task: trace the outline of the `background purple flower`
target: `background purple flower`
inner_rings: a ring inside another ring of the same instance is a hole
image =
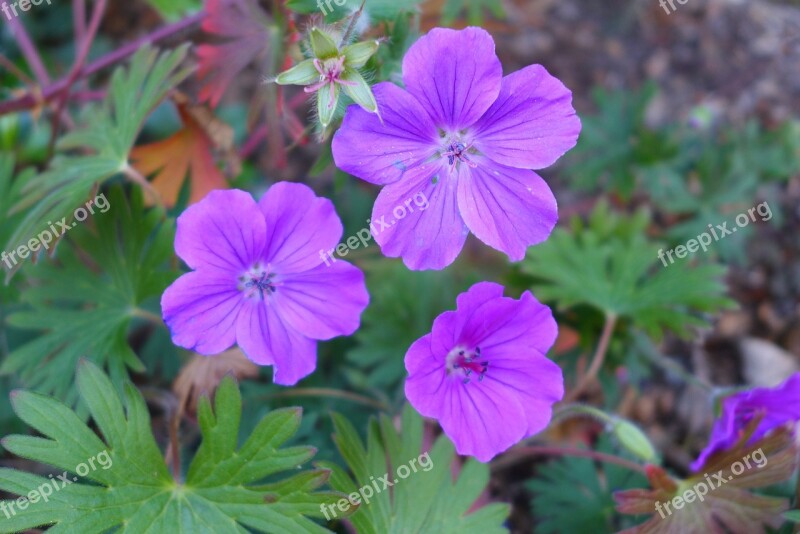
[[[434,321],[432,332],[416,341],[409,349],[404,361],[409,375],[405,385],[406,397],[421,415],[437,419],[461,455],[471,455],[484,462],[523,439],[544,429],[550,421],[553,404],[563,397],[563,379],[560,367],[545,356],[557,337],[557,326],[548,307],[538,302],[529,291],[518,300],[503,296],[503,285],[482,281],[457,297],[457,310],[443,313]]]
[[[317,197],[306,185],[282,182],[272,186],[258,204],[249,193],[237,190],[214,191],[200,202],[190,207],[178,218],[175,244],[176,252],[193,271],[181,276],[162,295],[163,316],[175,344],[205,355],[220,353],[237,343],[250,360],[260,365],[274,365],[274,379],[277,384],[292,385],[316,368],[316,341],[353,333],[359,327],[360,317],[368,302],[363,272],[341,260],[328,267],[322,263],[318,250],[333,248],[339,241],[344,230],[331,201]]]
[[[513,262],[523,259],[527,247],[547,239],[557,220],[557,203],[547,184],[530,169],[546,168],[576,144],[581,124],[571,104],[572,93],[540,65],[532,65],[503,78],[492,37],[483,29],[471,27],[460,31],[437,28],[418,40],[410,49],[402,62],[405,90],[386,82],[373,87],[381,118],[351,105],[333,141],[333,155],[339,168],[369,182],[384,186],[373,209],[372,219],[392,218],[391,211],[406,198],[422,192],[430,199],[431,208],[403,220],[375,237],[386,256],[401,257],[410,269],[443,269],[457,258],[470,230],[483,242],[506,253]]]
[[[749,443],[758,440],[771,430],[788,423],[800,420],[800,373],[792,376],[776,388],[757,388],[731,395],[724,399],[721,414],[714,425],[709,443],[691,466],[692,471],[699,471],[713,454],[730,448],[741,438],[741,434],[749,422],[756,417],[762,417],[750,439]]]

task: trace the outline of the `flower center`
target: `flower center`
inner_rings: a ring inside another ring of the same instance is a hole
[[[260,300],[264,300],[265,294],[268,295],[277,291],[277,285],[274,281],[275,273],[270,272],[269,266],[265,267],[257,265],[252,268],[244,275],[240,277],[239,290],[244,292],[246,298],[254,298],[257,294]]]
[[[345,80],[341,78],[344,71],[345,56],[343,56],[323,61],[317,58],[313,60],[313,64],[320,75],[319,82],[304,88],[304,92],[311,93],[318,91],[327,86],[330,93],[330,97],[328,105],[329,108],[333,106],[335,101],[335,85],[338,84],[346,86],[357,86],[357,82]]]
[[[477,167],[477,164],[469,158],[469,154],[472,147],[472,142],[466,142],[458,138],[450,138],[444,145],[441,153],[442,157],[447,157],[451,172],[455,169],[458,163],[462,163],[467,165],[472,168]],[[471,153],[475,153],[474,149]]]
[[[481,382],[488,371],[489,362],[481,356],[481,350],[479,346],[472,350],[461,347],[457,347],[451,351],[447,358],[447,372],[449,376],[455,373],[463,373],[464,378],[463,383],[469,383],[474,374],[478,376],[478,381]]]

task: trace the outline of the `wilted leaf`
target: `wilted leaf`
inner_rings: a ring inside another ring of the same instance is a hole
[[[173,207],[177,202],[181,188],[188,173],[191,181],[190,205],[199,201],[213,190],[227,188],[225,177],[216,164],[214,154],[215,150],[221,150],[227,154],[229,161],[234,158],[233,164],[239,166],[232,153],[233,129],[217,118],[206,107],[190,105],[185,97],[179,96],[176,100],[177,109],[184,127],[167,139],[134,148],[131,153],[131,163],[144,175],[156,174],[152,184],[159,193],[167,207]]]
[[[179,397],[179,406],[189,408],[190,412],[196,410],[197,404],[202,395],[211,396],[226,375],[230,375],[238,379],[258,377],[259,367],[248,359],[239,348],[234,348],[214,356],[206,356],[195,354],[189,362],[181,370],[172,386],[173,392]]]

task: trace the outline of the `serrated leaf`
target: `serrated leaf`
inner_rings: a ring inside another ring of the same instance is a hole
[[[85,126],[67,134],[59,140],[58,149],[66,153],[75,149],[89,150],[92,155],[58,155],[45,172],[27,181],[21,191],[22,199],[13,207],[12,212],[27,210],[21,221],[15,228],[4,249],[10,250],[26,243],[48,227],[48,221],[73,220],[73,211],[90,198],[93,188],[120,173],[127,165],[129,153],[146,118],[170,91],[189,75],[190,69],[177,69],[187,54],[188,44],[175,50],[160,54],[155,49],[145,46],[134,55],[128,68],[120,67],[112,75],[109,92],[102,107],[91,111]]]
[[[320,506],[335,501],[340,496],[331,492],[314,492],[328,477],[326,470],[307,471],[275,481],[275,475],[294,469],[315,454],[311,447],[281,448],[299,427],[299,409],[276,410],[265,416],[242,446],[237,448],[241,402],[240,391],[231,377],[222,381],[213,407],[205,397],[200,412],[202,442],[189,467],[185,483],[172,479],[151,431],[149,415],[140,392],[127,383],[123,403],[110,381],[96,365],[83,361],[77,374],[81,394],[103,439],[94,433],[74,412],[51,398],[28,392],[16,394],[13,402],[18,415],[45,437],[9,436],[2,443],[13,454],[64,469],[71,483],[55,482],[59,487],[44,501],[38,498],[0,523],[0,532],[12,532],[53,524],[49,531],[97,534],[119,530],[126,532],[180,532],[221,533],[261,532],[274,533],[329,533],[307,517],[321,517]],[[0,489],[23,497],[52,484],[54,480],[11,469],[0,469]],[[15,506],[15,501],[1,501],[0,507]],[[70,476],[86,465],[80,478]]]
[[[74,385],[74,370],[79,358],[88,358],[107,369],[118,386],[128,377],[128,369],[142,371],[143,367],[126,339],[137,309],[148,299],[158,298],[175,275],[166,267],[172,257],[173,228],[155,211],[144,212],[140,190],[135,190],[131,201],[127,201],[121,189],[115,189],[105,198],[105,214],[96,207],[91,219],[70,229],[66,236],[72,246],[61,247],[58,263],[43,262],[26,271],[31,283],[22,291],[21,301],[30,308],[11,314],[7,323],[16,328],[43,331],[38,337],[13,351],[2,363],[0,370],[3,374],[17,374],[27,387],[52,395],[74,406],[78,397]]]
[[[422,418],[407,404],[402,415],[402,431],[398,432],[390,418],[386,416],[370,423],[366,448],[352,426],[342,415],[334,414],[335,436],[337,447],[352,471],[352,479],[340,469],[332,468],[331,486],[347,495],[361,490],[361,496],[367,496],[367,486],[375,490],[367,503],[365,498],[350,519],[360,534],[392,534],[428,532],[480,532],[484,534],[507,533],[503,525],[510,511],[506,504],[491,504],[470,512],[475,500],[485,491],[489,478],[489,467],[473,459],[467,460],[455,483],[451,477],[451,467],[455,458],[454,448],[445,436],[440,436],[429,451],[422,452]],[[382,487],[381,476],[391,484],[391,491]]]
[[[648,218],[644,211],[632,217],[611,214],[606,203],[599,203],[590,217],[589,225],[585,227],[577,220],[573,221],[573,231],[557,228],[546,243],[530,249],[521,269],[537,279],[533,286],[535,294],[543,300],[557,302],[562,309],[584,304],[594,307],[605,314],[627,319],[656,339],[661,339],[666,328],[682,336],[689,335],[691,326],[703,326],[708,323],[702,315],[734,306],[734,302],[724,295],[725,287],[722,281],[725,269],[717,265],[692,266],[687,262],[677,262],[664,267],[657,254],[662,245],[645,239]]]
[[[609,463],[598,465],[590,458],[564,457],[538,465],[535,478],[525,484],[533,495],[531,503],[533,515],[537,521],[535,532],[543,534],[558,534],[566,532],[602,534],[616,532],[620,526],[629,526],[630,522],[620,525],[625,519],[615,516],[615,502],[612,495],[612,491],[638,487],[648,482],[643,475]],[[598,452],[615,453],[607,438],[602,438],[597,447]]]
[[[233,132],[229,126],[215,117],[205,108],[208,124],[201,124],[193,113],[193,107],[186,102],[177,102],[177,109],[183,125],[182,129],[166,139],[135,147],[130,154],[131,163],[145,176],[154,175],[152,186],[160,195],[165,206],[172,207],[176,204],[185,178],[189,175],[190,191],[189,205],[198,202],[213,190],[228,188],[225,177],[217,166],[213,152],[215,143],[206,131],[210,128],[226,131],[225,135],[232,140]]]

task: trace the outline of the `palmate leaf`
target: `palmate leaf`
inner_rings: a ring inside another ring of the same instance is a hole
[[[503,524],[509,513],[509,505],[496,503],[487,505],[467,514],[475,501],[485,489],[489,479],[489,467],[471,458],[465,463],[456,481],[452,480],[451,468],[455,455],[453,446],[445,436],[439,437],[428,453],[422,453],[423,419],[407,404],[402,414],[402,430],[398,433],[391,418],[383,415],[379,421],[372,420],[368,430],[368,439],[366,448],[351,424],[342,415],[334,414],[335,438],[338,449],[352,471],[354,480],[340,466],[324,463],[332,471],[331,486],[354,500],[353,494],[368,486],[384,489],[380,477],[388,475],[388,481],[393,484],[391,490],[375,491],[369,503],[362,501],[350,519],[359,534],[414,534],[422,532],[450,533],[461,532],[491,534],[508,532]]]
[[[8,325],[22,329],[45,330],[40,336],[13,351],[0,367],[0,373],[18,375],[27,387],[55,396],[71,405],[77,402],[77,391],[74,386],[74,370],[79,358],[87,358],[106,368],[119,387],[127,376],[127,367],[139,372],[145,369],[128,344],[127,337],[133,319],[147,299],[157,299],[175,276],[166,266],[172,257],[173,227],[165,222],[157,211],[144,211],[140,190],[134,188],[131,201],[127,201],[121,188],[108,194],[106,214],[96,210],[91,219],[73,228],[65,235],[71,246],[60,247],[58,262],[43,262],[25,271],[31,283],[22,292],[21,301],[30,306],[30,310],[16,312],[9,316]]]
[[[540,534],[609,534],[617,531],[619,526],[631,526],[632,521],[615,513],[615,502],[611,492],[640,487],[648,481],[643,475],[609,463],[598,465],[591,459],[585,458],[566,457],[546,463],[537,468],[536,476],[525,485],[534,495],[531,503],[533,516],[539,521],[534,531]],[[616,453],[606,437],[601,439],[596,448],[601,452]]]
[[[12,398],[17,415],[45,437],[12,435],[1,442],[11,453],[65,470],[70,484],[15,470],[0,468],[0,489],[23,497],[44,486],[58,487],[46,500],[31,498],[24,510],[14,505],[15,514],[0,520],[0,532],[8,533],[45,525],[54,525],[47,532],[94,534],[113,532],[182,532],[219,534],[252,532],[283,533],[321,533],[330,532],[307,518],[321,516],[320,506],[340,497],[332,492],[314,492],[330,475],[326,470],[306,471],[276,480],[275,475],[292,470],[311,459],[316,450],[302,446],[280,448],[296,432],[301,420],[300,409],[275,410],[263,418],[243,445],[237,448],[241,410],[241,396],[233,378],[224,378],[216,394],[213,411],[207,396],[202,399],[197,412],[203,440],[188,469],[185,482],[175,481],[168,471],[151,430],[149,414],[142,396],[129,382],[125,385],[124,405],[108,378],[93,363],[82,361],[76,377],[81,394],[103,439],[97,436],[73,411],[55,400],[32,392],[17,392]],[[1,501],[0,509],[10,507],[15,501]]]
[[[692,266],[687,258],[665,266],[657,256],[661,245],[645,238],[648,216],[643,211],[632,217],[611,214],[607,204],[600,202],[591,216],[587,227],[577,219],[573,220],[572,230],[557,228],[546,243],[530,249],[522,267],[522,271],[535,277],[534,292],[540,299],[556,302],[564,308],[583,304],[599,309],[605,314],[627,319],[656,339],[661,339],[666,328],[681,336],[689,335],[691,326],[705,326],[706,322],[700,314],[734,306],[734,301],[724,296],[724,285],[721,280],[725,271],[720,265]]]
[[[27,210],[24,217],[8,240],[5,249],[17,248],[48,227],[48,221],[58,221],[65,217],[71,222],[73,211],[89,198],[93,188],[127,169],[129,153],[146,118],[165,96],[189,74],[190,70],[178,68],[189,49],[187,45],[161,55],[154,48],[144,47],[134,55],[128,68],[119,67],[112,76],[108,95],[102,107],[93,109],[86,121],[86,126],[63,136],[57,145],[62,154],[56,157],[46,171],[26,182],[21,192],[22,199],[13,207],[13,211]],[[90,154],[74,155],[67,152],[78,149],[88,150]]]

